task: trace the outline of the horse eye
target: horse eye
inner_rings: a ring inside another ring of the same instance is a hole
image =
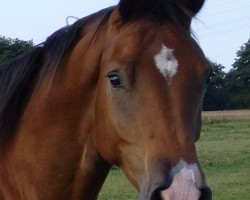
[[[107,76],[109,79],[110,83],[113,88],[122,88],[121,80],[117,72],[110,72]]]

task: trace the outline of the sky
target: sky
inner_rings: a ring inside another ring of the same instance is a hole
[[[51,34],[58,29],[66,25],[66,21],[67,17],[72,16],[76,18],[81,18],[103,8],[117,4],[119,0],[45,0],[8,0],[1,2],[0,13],[0,35],[9,38],[18,38],[24,40],[32,40],[36,44],[43,42]],[[244,43],[246,43],[250,37],[250,0],[206,0],[205,5],[193,21],[192,26],[195,35],[199,43],[205,54],[212,62],[216,62],[226,67],[225,71],[229,71],[236,58],[236,53]],[[76,20],[73,18],[69,18],[68,23],[72,23]]]

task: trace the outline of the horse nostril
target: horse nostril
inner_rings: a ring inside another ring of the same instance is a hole
[[[199,199],[200,200],[212,200],[212,193],[211,189],[207,186],[205,187],[201,189],[200,188],[201,194],[201,195]]]
[[[151,194],[149,199],[152,200],[162,200],[161,193],[161,191],[164,189],[160,187],[158,187],[158,188],[154,190]]]

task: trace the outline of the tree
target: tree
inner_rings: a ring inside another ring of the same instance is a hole
[[[213,71],[210,75],[209,79],[209,83],[207,85],[206,91],[204,97],[203,106],[203,110],[207,111],[210,110],[222,110],[227,109],[228,101],[228,95],[229,97],[228,91],[226,87],[226,83],[225,81],[226,77],[226,73],[223,70],[225,67],[220,64],[214,63],[212,63],[213,67]]]
[[[227,76],[228,82],[228,86],[230,94],[230,107],[233,109],[249,109],[250,107],[250,38],[247,43],[244,44],[236,54],[237,56],[233,65],[233,69],[229,72]]]
[[[33,43],[30,39],[30,41],[25,41],[15,38],[17,39],[4,38],[6,37],[0,36],[0,65],[9,60],[27,51],[31,48],[33,47]]]

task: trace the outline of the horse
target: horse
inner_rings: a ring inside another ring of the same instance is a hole
[[[195,145],[200,136],[202,101],[206,79],[211,70],[211,65],[193,36],[190,26],[192,20],[204,4],[204,0],[120,0],[116,6],[109,7],[77,21],[73,24],[60,29],[48,37],[46,41],[4,65],[0,72],[0,200],[96,200],[103,184],[113,164],[120,167],[130,182],[139,191],[139,200],[212,200],[212,192],[206,182],[204,173],[198,160]]]

